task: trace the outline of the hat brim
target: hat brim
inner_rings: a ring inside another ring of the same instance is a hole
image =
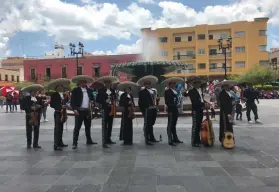
[[[184,79],[177,77],[172,77],[170,78],[169,78],[163,81],[162,84],[167,85],[170,83],[174,83],[179,84],[184,83]]]
[[[95,89],[99,89],[105,86],[104,85],[104,84],[96,81],[92,83],[90,87],[91,88]]]
[[[195,84],[196,83],[203,84],[207,82],[206,80],[196,77],[194,78],[192,78],[188,80],[187,81],[188,84]]]
[[[27,92],[39,91],[44,89],[44,87],[42,85],[38,84],[34,84],[29,86],[28,86],[21,89],[21,91],[26,93]]]
[[[131,88],[132,92],[137,91],[139,90],[139,86],[138,84],[131,81],[125,81],[127,82],[123,82],[119,84],[118,83],[117,90],[121,91],[125,91],[126,88]]]
[[[119,79],[117,77],[111,76],[103,76],[105,77],[101,77],[95,81],[103,84],[104,84],[104,83],[109,81],[110,82],[112,83],[110,84],[114,84],[119,82]]]
[[[150,75],[149,76],[145,76],[138,80],[137,83],[138,85],[143,86],[144,86],[145,82],[149,82],[153,85],[154,85],[158,82],[158,78],[154,76]]]
[[[81,81],[85,81],[87,83],[93,83],[94,79],[92,77],[85,75],[78,75],[80,76],[76,76],[72,78],[72,82],[75,84],[79,84]]]
[[[239,82],[232,80],[226,80],[228,81],[223,81],[216,84],[215,87],[221,87],[226,85],[229,86],[233,86],[237,84]]]
[[[69,79],[63,78],[58,79],[54,80],[49,83],[48,88],[51,90],[55,90],[57,86],[61,85],[62,87],[67,89],[71,87],[70,86],[71,81]]]

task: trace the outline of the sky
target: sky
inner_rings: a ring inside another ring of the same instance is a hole
[[[257,17],[269,17],[268,30],[268,48],[279,47],[279,0],[267,0],[263,1],[255,0],[170,0],[168,1],[160,0],[64,0],[1,0],[0,9],[0,58],[11,56],[43,57],[44,53],[53,50],[55,44],[63,44],[67,55],[69,54],[69,43],[75,43],[82,42],[85,46],[84,50],[89,53],[98,54],[110,54],[141,53],[141,34],[140,29],[147,27],[157,28],[164,27],[182,27],[193,26],[199,24],[220,24],[243,20],[251,21]]]

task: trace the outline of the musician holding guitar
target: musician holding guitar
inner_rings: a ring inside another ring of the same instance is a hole
[[[43,104],[39,99],[37,96],[37,92],[45,88],[41,85],[37,84],[34,84],[23,88],[22,91],[24,93],[30,93],[30,95],[29,96],[25,96],[23,103],[23,107],[25,111],[26,115],[26,127],[27,145],[27,149],[31,149],[32,137],[32,130],[34,130],[33,141],[33,148],[40,148],[42,147],[38,145],[39,134],[40,122],[41,109]]]
[[[135,117],[135,113],[134,115],[135,110],[135,106],[134,99],[132,93],[134,89],[135,91],[138,89],[138,85],[136,83],[129,81],[125,81],[127,82],[120,83],[117,88],[119,91],[123,91],[125,92],[121,94],[119,104],[120,107],[123,107],[121,119],[120,138],[120,140],[124,140],[123,145],[132,145],[133,143],[133,120]]]
[[[77,149],[79,133],[83,122],[84,122],[85,128],[85,133],[87,141],[86,142],[87,145],[93,145],[98,143],[93,142],[91,136],[91,129],[92,113],[90,105],[93,100],[94,99],[90,89],[86,85],[94,81],[92,77],[85,75],[79,75],[74,77],[73,77],[72,81],[73,83],[78,85],[78,87],[77,87],[72,90],[71,97],[71,107],[74,112],[75,118],[75,124],[73,136],[73,144],[72,149]]]
[[[69,89],[70,87],[70,80],[65,78],[62,78],[51,81],[47,87],[51,90],[55,90],[55,92],[51,95],[50,106],[52,108],[55,110],[54,113],[54,150],[57,151],[62,151],[62,147],[66,147],[69,145],[64,144],[62,137],[63,137],[63,128],[64,124],[67,120],[66,104],[69,100],[64,96],[63,92],[66,91],[63,89]]]
[[[103,148],[108,148],[107,144],[114,144],[116,143],[111,140],[111,136],[113,124],[113,120],[116,114],[116,108],[117,96],[114,88],[113,90],[111,85],[119,82],[118,78],[117,78],[113,76],[106,76],[99,78],[96,82],[101,83],[105,86],[98,90],[97,98],[96,96],[96,102],[100,104],[102,107],[102,144]]]
[[[176,131],[176,126],[178,118],[179,112],[179,100],[177,90],[175,90],[177,84],[180,83],[184,83],[184,80],[181,78],[176,77],[172,77],[163,81],[162,84],[166,85],[170,89],[165,90],[165,103],[167,106],[168,118],[167,133],[168,137],[168,141],[169,145],[174,146],[176,146],[175,142],[176,143],[183,143],[183,142],[179,140]]]

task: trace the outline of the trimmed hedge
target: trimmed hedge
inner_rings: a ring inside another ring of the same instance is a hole
[[[255,85],[254,88],[257,88],[262,89],[267,91],[275,89],[275,90],[279,90],[279,86],[265,85],[264,86],[260,85]]]

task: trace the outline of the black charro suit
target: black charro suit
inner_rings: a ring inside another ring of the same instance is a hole
[[[191,142],[192,146],[195,146],[201,143],[200,135],[201,125],[203,118],[204,102],[202,97],[199,92],[196,88],[192,88],[186,95],[185,93],[185,96],[189,96],[191,101],[192,107],[192,133]]]
[[[82,89],[81,87],[77,87],[73,89],[71,95],[71,107],[73,111],[78,111],[79,115],[77,116],[75,116],[75,126],[73,136],[73,148],[77,148],[76,147],[78,143],[79,132],[81,128],[83,121],[85,126],[85,131],[87,142],[87,144],[92,144],[93,142],[91,138],[91,119],[90,117],[91,115],[89,111],[89,106],[88,104],[88,108],[81,108],[83,100],[83,94]],[[88,95],[89,101],[93,101],[93,95],[90,90],[88,87],[85,88]]]
[[[62,147],[66,146],[63,142],[63,138],[62,140],[63,134],[63,127],[64,123],[61,120],[61,115],[62,105],[64,105],[68,102],[66,101],[68,100],[64,99],[64,94],[62,98],[59,92],[55,92],[51,95],[50,106],[50,107],[54,109],[55,110],[54,113],[54,148],[57,149],[57,147]]]
[[[165,104],[167,105],[168,113],[168,123],[167,128],[168,142],[170,145],[174,145],[173,142],[177,142],[180,143],[180,142],[177,135],[176,126],[178,118],[178,97],[171,88],[164,91],[166,92],[165,93],[164,97],[165,99]]]
[[[157,107],[156,107],[154,99],[155,91],[152,90],[154,94],[151,94],[148,89],[145,88],[139,92],[138,104],[139,108],[142,113],[144,117],[144,132],[145,140],[146,144],[149,144],[148,140],[155,142],[156,142],[155,135],[154,137],[153,127],[156,121],[157,113]]]
[[[112,93],[108,94],[107,92],[108,88],[104,87],[100,89],[99,88],[98,93],[96,98],[96,102],[100,104],[101,104],[103,112],[102,113],[102,128],[103,146],[104,146],[107,144],[112,144],[116,143],[111,140],[111,135],[112,131],[113,123],[114,116],[110,116],[109,114],[112,108],[111,103],[108,103],[107,101],[108,99],[112,101],[113,99],[115,103],[117,98],[117,97],[114,89],[110,89],[108,90]]]

